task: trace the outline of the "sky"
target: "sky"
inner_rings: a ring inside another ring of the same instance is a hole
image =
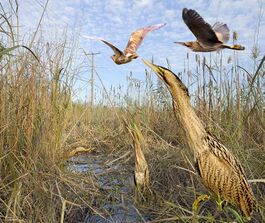
[[[60,1],[56,0],[49,0],[44,16],[41,27],[43,38],[48,42],[60,37],[67,31],[68,35],[74,36],[80,56],[76,64],[83,62],[82,57],[84,51],[88,53],[100,53],[95,56],[95,65],[97,73],[99,74],[105,87],[108,89],[112,86],[116,87],[126,85],[126,78],[131,72],[135,78],[142,80],[145,78],[144,73],[145,66],[141,60],[154,58],[155,62],[166,67],[166,57],[169,60],[173,71],[178,72],[184,70],[184,62],[187,52],[190,52],[191,57],[195,58],[195,54],[185,47],[172,43],[175,41],[190,41],[195,40],[195,38],[182,20],[182,8],[194,8],[208,23],[213,24],[218,21],[225,23],[229,26],[230,32],[237,31],[239,36],[238,42],[246,47],[245,51],[239,53],[239,64],[243,64],[245,68],[252,65],[250,58],[254,42],[260,49],[260,54],[265,55],[265,0],[159,0],[64,0]],[[139,58],[128,64],[121,65],[117,65],[109,58],[114,53],[109,47],[99,41],[85,39],[83,35],[102,37],[109,41],[122,50],[127,44],[130,34],[138,28],[160,23],[168,23],[165,27],[149,33],[138,50]],[[18,0],[19,6],[19,10],[21,41],[32,35],[36,28],[38,23],[46,1],[42,0]],[[76,99],[83,99],[89,96],[89,83],[81,80],[76,82]],[[81,72],[81,79],[88,81],[90,77],[89,66],[91,62],[87,61],[88,69]],[[228,57],[234,53],[225,49],[223,52],[224,57]],[[9,0],[5,0],[1,3],[7,7]],[[97,79],[96,89],[102,87]],[[209,52],[203,54],[209,57]],[[229,43],[232,44],[231,37]]]

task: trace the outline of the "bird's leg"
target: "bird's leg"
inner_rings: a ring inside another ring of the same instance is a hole
[[[237,44],[232,46],[224,45],[223,43],[222,47],[223,49],[228,48],[226,49],[239,50],[245,50],[245,47]]]
[[[233,49],[238,50],[245,50],[245,47],[237,44],[236,44],[232,46]]]

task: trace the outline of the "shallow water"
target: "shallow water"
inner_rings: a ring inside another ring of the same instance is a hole
[[[109,223],[113,222],[118,223],[129,223],[144,222],[150,219],[146,216],[141,216],[141,215],[131,200],[125,199],[129,195],[133,195],[133,191],[134,187],[133,182],[133,174],[128,173],[126,166],[122,164],[118,164],[106,165],[103,157],[93,155],[81,155],[70,159],[68,167],[69,170],[78,173],[90,173],[94,175],[100,188],[106,191],[106,198],[101,208],[105,214],[102,216],[95,214],[90,215],[86,217],[85,223]]]

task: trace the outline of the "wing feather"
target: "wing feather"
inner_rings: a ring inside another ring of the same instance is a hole
[[[229,38],[229,29],[227,25],[219,22],[216,22],[212,27],[216,35],[219,40],[220,41],[224,43],[228,42]]]
[[[121,55],[124,53],[115,46],[111,43],[100,37],[86,36],[82,36],[89,39],[97,40],[101,41],[107,45],[113,50],[115,54]]]
[[[211,46],[217,43],[221,43],[218,39],[215,33],[210,24],[207,23],[195,10],[184,8],[182,12],[182,17],[184,21],[193,34],[194,34],[198,41],[205,45],[210,46]]]
[[[165,23],[161,24],[152,25],[147,27],[141,28],[137,30],[132,33],[125,49],[124,52],[125,55],[132,54],[134,54],[141,44],[146,35],[151,31],[153,31],[161,28],[167,24]]]

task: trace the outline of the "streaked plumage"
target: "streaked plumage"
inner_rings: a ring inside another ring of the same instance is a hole
[[[133,145],[135,154],[135,177],[134,175],[135,184],[139,189],[143,189],[144,191],[148,186],[149,188],[149,170],[148,165],[143,152],[142,149],[141,143],[143,142],[143,137],[141,132],[136,125],[134,125],[130,128],[131,127],[127,127],[129,132],[131,136],[133,141]]]
[[[215,193],[220,195],[223,199],[239,207],[243,213],[248,218],[250,218],[254,204],[254,200],[252,190],[248,183],[243,169],[240,163],[227,148],[206,130],[202,122],[196,114],[191,106],[187,88],[173,72],[164,67],[158,66],[146,61],[143,62],[149,66],[166,85],[172,95],[174,112],[177,119],[184,129],[187,140],[187,144],[194,153],[195,161],[197,165],[199,174],[201,176],[203,184],[209,189]]]
[[[126,47],[124,51],[123,52],[111,43],[101,38],[86,36],[83,37],[93,39],[99,40],[106,44],[107,45],[114,51],[114,55],[112,56],[111,57],[114,62],[119,65],[127,63],[133,60],[134,59],[138,58],[138,56],[136,52],[146,35],[150,32],[161,28],[167,24],[165,23],[161,24],[152,25],[147,27],[141,28],[133,32],[130,37]]]
[[[229,38],[229,29],[226,24],[221,23],[217,22],[212,26],[205,21],[195,10],[184,8],[182,12],[182,17],[184,21],[188,27],[197,39],[197,41],[181,42],[174,42],[183,45],[191,49],[196,52],[209,52],[227,48],[235,50],[243,50],[246,48],[240,45],[229,46],[224,44],[224,43],[228,42]]]

